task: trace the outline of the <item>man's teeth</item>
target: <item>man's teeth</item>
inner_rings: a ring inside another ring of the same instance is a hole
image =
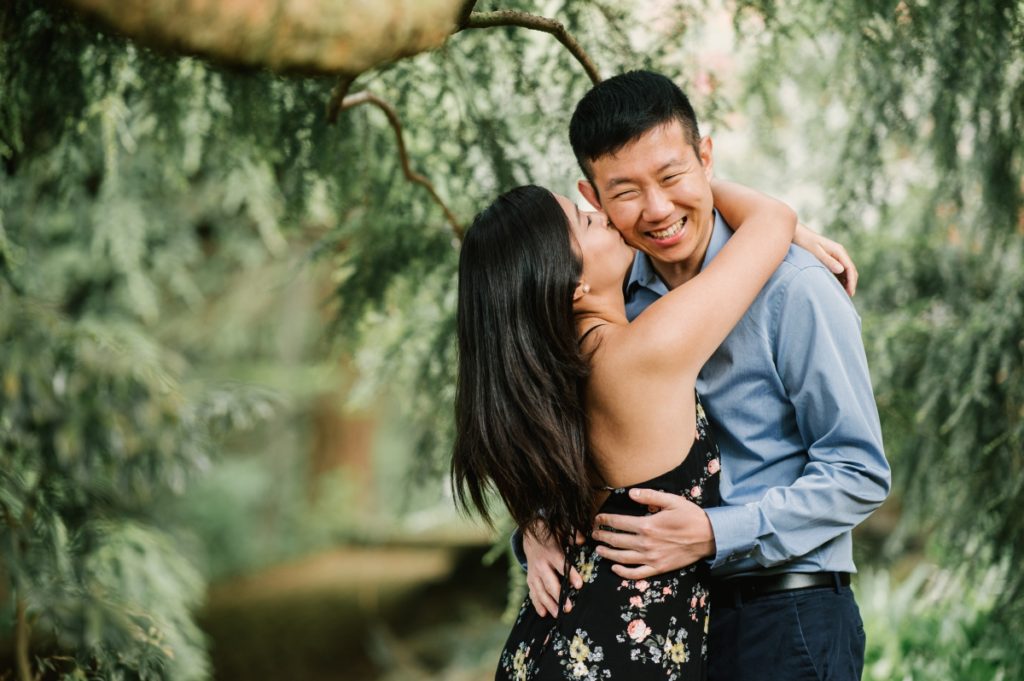
[[[674,236],[681,232],[686,221],[686,217],[685,216],[666,229],[659,231],[655,231],[648,233],[655,239],[661,240],[669,238]]]

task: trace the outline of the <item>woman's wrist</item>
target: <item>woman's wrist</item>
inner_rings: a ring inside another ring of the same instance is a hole
[[[798,221],[796,227],[793,238],[793,243],[809,251],[818,241],[819,235],[801,222]]]

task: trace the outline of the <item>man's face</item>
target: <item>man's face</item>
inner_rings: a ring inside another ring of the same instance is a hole
[[[616,153],[600,157],[592,162],[593,184],[580,182],[580,191],[593,205],[601,207],[629,245],[645,252],[657,263],[700,269],[712,226],[713,199],[710,184],[712,165],[710,139],[700,140],[700,158],[687,140],[680,123],[674,120],[649,131]]]

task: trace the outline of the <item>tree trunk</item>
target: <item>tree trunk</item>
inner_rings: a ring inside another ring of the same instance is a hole
[[[439,47],[457,28],[467,0],[62,0],[65,4],[93,16],[141,44],[202,56],[227,63],[270,68],[274,71],[356,75],[381,64]]]
[[[19,594],[16,601],[15,648],[15,659],[19,681],[33,681],[29,658],[30,640],[30,629],[24,601]]]
[[[347,414],[341,406],[343,399],[339,393],[330,393],[320,397],[314,406],[312,415],[314,432],[311,455],[309,494],[314,499],[321,478],[324,474],[343,469],[347,479],[351,480],[356,491],[356,501],[362,506],[374,504],[373,443],[377,428],[377,418],[373,413]]]

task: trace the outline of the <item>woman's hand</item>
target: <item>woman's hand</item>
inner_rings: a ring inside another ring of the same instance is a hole
[[[538,614],[542,617],[549,615],[557,618],[558,604],[561,594],[561,576],[564,570],[565,554],[563,550],[547,531],[543,523],[539,521],[523,531],[523,547],[527,562],[527,583],[531,600]],[[582,589],[583,581],[575,567],[571,567],[569,580],[573,587]],[[577,534],[576,541],[578,545],[583,542],[583,536]],[[566,602],[566,612],[572,606]]]
[[[799,222],[792,242],[808,251],[821,261],[837,278],[851,298],[855,295],[858,278],[858,273],[854,263],[842,245],[811,230]]]

